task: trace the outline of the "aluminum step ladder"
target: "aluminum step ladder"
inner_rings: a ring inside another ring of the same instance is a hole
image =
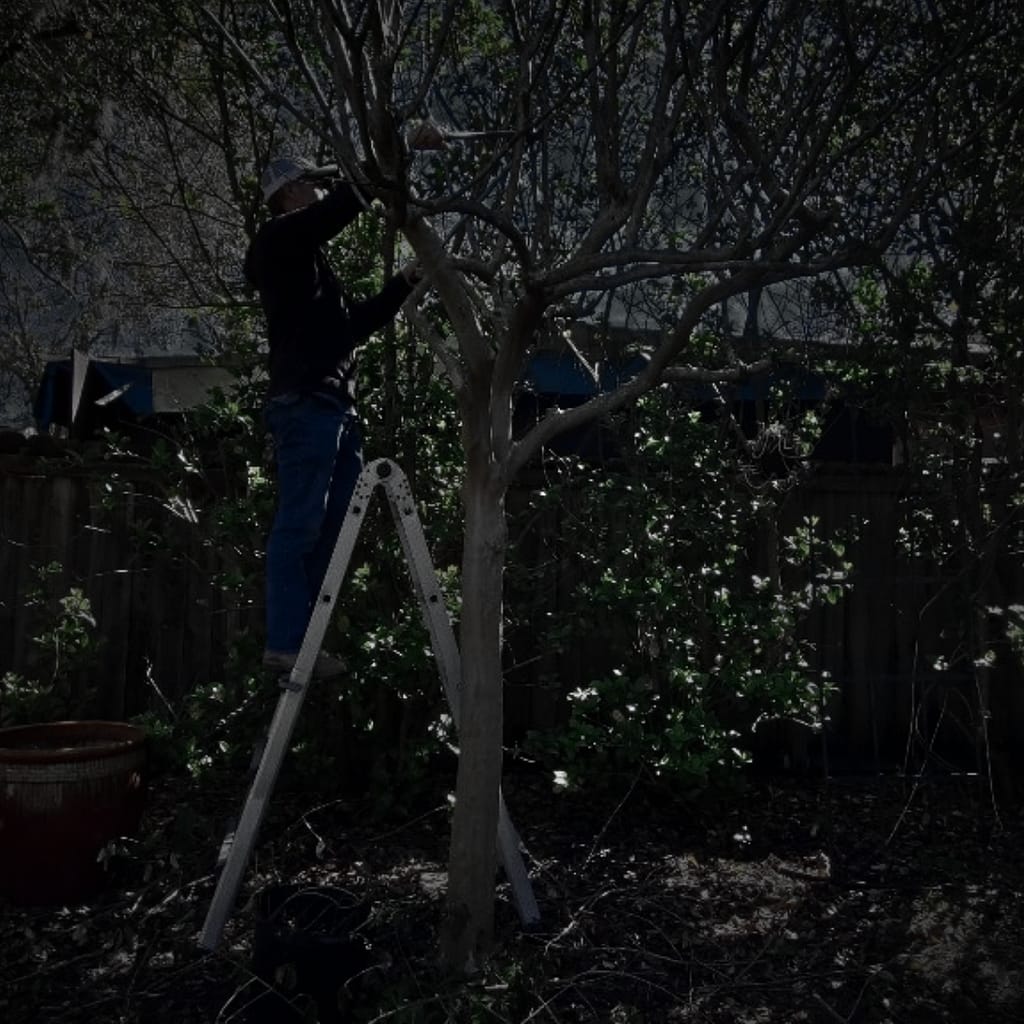
[[[368,464],[360,474],[293,669],[281,685],[282,690],[237,827],[229,831],[220,849],[219,862],[223,865],[201,933],[199,946],[212,951],[217,947],[236,900],[266,806],[269,801],[300,710],[360,530],[375,488],[383,487],[389,503],[429,635],[455,728],[459,726],[460,655],[407,478],[395,462],[380,458]],[[520,839],[508,815],[503,796],[499,790],[498,854],[511,888],[514,903],[523,925],[535,925],[541,918],[522,855]]]

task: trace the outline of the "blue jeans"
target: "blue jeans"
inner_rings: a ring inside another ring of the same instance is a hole
[[[266,560],[266,648],[276,651],[295,652],[300,648],[313,606],[328,566],[362,464],[361,439],[357,414],[347,399],[326,395],[291,395],[272,398],[265,409],[265,421],[275,442],[278,491],[276,512],[267,543]]]

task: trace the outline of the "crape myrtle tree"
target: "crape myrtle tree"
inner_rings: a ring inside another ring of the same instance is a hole
[[[426,268],[444,315],[421,325],[455,391],[464,447],[460,752],[442,952],[449,965],[463,969],[485,949],[492,933],[502,726],[501,651],[506,491],[516,475],[555,435],[624,406],[668,379],[732,380],[764,364],[740,359],[713,329],[721,304],[736,296],[879,260],[910,213],[925,201],[939,168],[956,163],[975,125],[951,125],[943,112],[999,45],[1001,4],[900,1],[882,3],[646,2],[347,3],[342,0],[273,3],[280,52],[262,55],[217,12],[207,8],[208,22],[229,39],[240,66],[271,102],[292,104],[295,117],[324,140],[347,173],[368,181]],[[646,328],[653,340],[645,366],[635,377],[573,409],[553,410],[520,436],[512,436],[512,394],[527,357],[541,345],[559,344],[575,321],[616,320],[617,326]],[[424,115],[488,134],[487,141],[456,143],[413,178],[403,129]],[[302,74],[307,102],[300,109],[279,79]]]

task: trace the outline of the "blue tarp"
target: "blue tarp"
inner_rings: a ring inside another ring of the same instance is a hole
[[[599,363],[597,380],[571,351],[549,352],[534,353],[527,364],[521,383],[536,394],[582,399],[613,389],[636,376],[648,362],[644,355],[636,355],[620,361]],[[89,361],[80,414],[97,405],[118,403],[120,411],[135,417],[142,417],[153,413],[153,385],[151,369],[128,364]],[[45,432],[52,423],[70,427],[72,375],[72,359],[48,362],[35,401],[35,413],[38,429]],[[796,398],[821,401],[825,395],[825,378],[794,367],[784,367],[769,375],[762,375],[727,391],[740,401],[766,400],[773,384],[786,382]],[[688,389],[694,401],[710,401],[715,394],[709,385],[694,382]]]
[[[152,373],[150,369],[128,364],[89,361],[79,414],[86,412],[86,406],[119,403],[121,409],[138,418],[153,413],[153,394]],[[38,429],[44,433],[53,424],[70,426],[72,381],[72,359],[48,362],[36,395],[34,413]]]
[[[539,394],[587,397],[597,393],[598,387],[593,377],[572,353],[539,352],[530,358],[522,382],[527,388]]]

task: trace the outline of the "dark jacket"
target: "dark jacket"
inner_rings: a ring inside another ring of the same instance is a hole
[[[260,228],[245,258],[245,276],[258,291],[268,321],[270,397],[288,393],[335,392],[355,398],[356,346],[391,321],[413,288],[400,273],[391,279],[377,295],[361,303],[348,300],[321,247],[366,209],[354,187],[342,182],[325,197],[299,210],[276,216]]]

